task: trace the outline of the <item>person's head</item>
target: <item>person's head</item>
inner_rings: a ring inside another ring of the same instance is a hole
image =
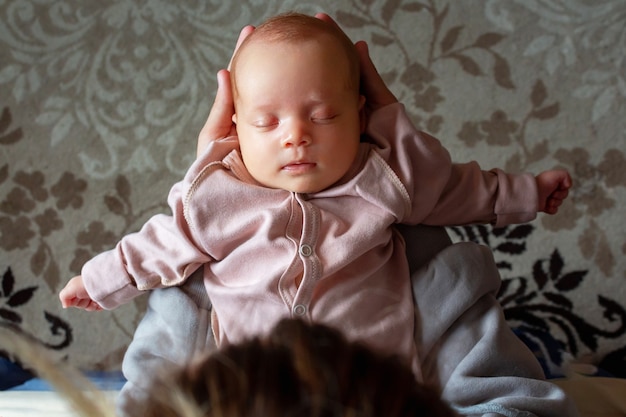
[[[242,158],[253,178],[264,186],[305,193],[318,192],[338,182],[348,171],[356,157],[360,136],[360,111],[365,100],[359,93],[359,63],[357,51],[350,39],[337,27],[314,17],[300,14],[288,13],[271,18],[259,26],[242,42],[231,63],[231,80],[235,109],[233,120],[236,125]]]
[[[201,358],[198,362],[186,367],[177,375],[164,376],[162,386],[155,384],[149,409],[143,415],[149,417],[179,417],[183,415],[173,404],[194,404],[198,417],[281,417],[285,416],[314,417],[449,417],[456,416],[435,391],[417,383],[409,367],[396,358],[377,354],[362,344],[347,341],[339,332],[323,325],[310,325],[298,320],[286,319],[279,323],[266,338],[255,338],[243,343],[230,346]],[[173,388],[179,389],[182,401],[171,402]]]

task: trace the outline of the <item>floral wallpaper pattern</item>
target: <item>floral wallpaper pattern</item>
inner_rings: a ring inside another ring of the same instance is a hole
[[[227,64],[240,27],[291,8],[306,13],[325,11],[332,15],[354,40],[365,39],[384,79],[407,108],[416,126],[440,138],[456,160],[476,160],[487,169],[498,165],[510,171],[539,171],[557,166],[569,169],[575,182],[570,198],[557,216],[540,216],[534,223],[501,229],[479,226],[448,228],[453,240],[472,240],[492,247],[504,281],[499,296],[510,324],[555,374],[569,361],[592,362],[617,375],[626,367],[626,234],[623,224],[626,199],[626,4],[621,0],[496,0],[458,1],[440,0],[294,1],[118,0],[107,2],[76,0],[0,0],[0,320],[20,327],[78,366],[93,369],[117,367],[145,306],[145,297],[115,311],[96,314],[61,310],[56,294],[90,257],[113,246],[122,235],[138,229],[151,214],[167,211],[166,194],[194,158],[196,137],[208,113],[216,87],[215,72]]]

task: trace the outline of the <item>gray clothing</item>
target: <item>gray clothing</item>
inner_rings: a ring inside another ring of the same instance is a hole
[[[416,310],[415,337],[424,381],[439,388],[443,399],[453,406],[461,415],[491,417],[578,417],[573,404],[557,386],[545,380],[542,369],[530,350],[518,339],[507,325],[501,308],[495,296],[500,285],[500,276],[489,248],[471,243],[451,244],[443,228],[420,226],[399,226],[406,243]],[[128,381],[119,396],[117,413],[121,416],[141,416],[145,390],[153,376],[186,363],[198,353],[215,348],[210,329],[210,303],[202,282],[202,267],[183,286],[156,290],[150,294],[147,313],[139,325],[124,359],[123,371]]]

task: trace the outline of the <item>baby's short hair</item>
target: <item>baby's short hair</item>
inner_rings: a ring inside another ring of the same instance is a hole
[[[288,12],[269,18],[258,26],[242,43],[233,57],[231,64],[231,80],[234,92],[236,89],[235,76],[238,58],[248,45],[258,41],[271,42],[287,42],[294,43],[307,40],[322,35],[326,35],[335,40],[345,52],[348,63],[349,79],[350,86],[358,95],[360,75],[359,60],[358,53],[354,45],[344,32],[334,25],[312,16],[294,12]]]

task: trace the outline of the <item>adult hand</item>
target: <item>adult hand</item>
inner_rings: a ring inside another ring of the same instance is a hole
[[[218,87],[215,99],[208,118],[200,132],[197,144],[197,156],[200,155],[211,141],[231,136],[236,135],[236,129],[232,119],[234,112],[234,106],[229,72],[230,66],[230,62],[227,70],[223,69],[217,72],[217,79]],[[234,50],[233,56],[245,38],[254,30],[254,26],[246,26],[241,31]]]
[[[234,110],[233,99],[229,71],[224,69],[217,73],[218,87],[215,100],[208,118],[198,137],[197,154],[200,155],[210,141],[236,135],[236,128],[232,121]],[[376,110],[393,103],[397,102],[397,98],[387,87],[371,59],[366,41],[357,41],[355,46],[359,55],[361,74],[361,92],[366,99],[364,116],[362,120],[362,128],[364,128],[369,115]],[[254,27],[249,25],[243,28],[240,34],[235,48],[235,52],[247,36],[253,31]],[[316,13],[316,17],[342,30],[336,22],[328,15],[324,13]]]

